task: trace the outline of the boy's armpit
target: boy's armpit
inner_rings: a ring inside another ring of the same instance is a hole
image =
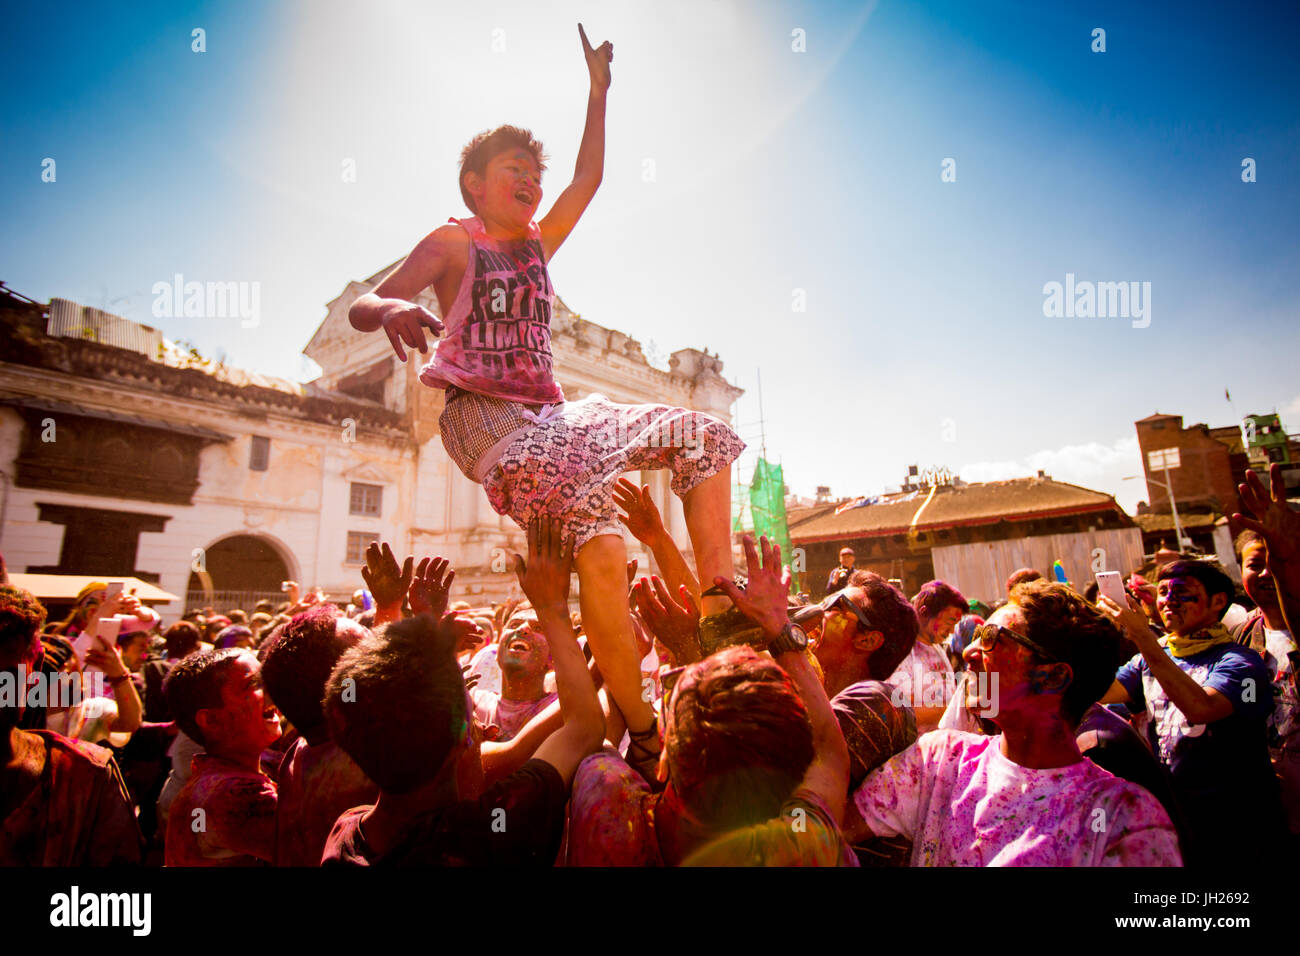
[[[374,288],[374,294],[380,297],[410,300],[430,286],[437,286],[450,276],[457,284],[464,271],[468,256],[469,238],[464,228],[458,225],[450,224],[438,228],[421,240],[405,259]]]

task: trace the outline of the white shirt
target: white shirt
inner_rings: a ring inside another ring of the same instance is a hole
[[[938,730],[920,737],[916,743],[867,776],[852,800],[866,823],[877,836],[902,836],[913,841],[912,866],[1139,866],[1182,865],[1176,834],[1164,808],[1148,791],[1113,776],[1085,758],[1066,767],[1038,770],[1017,765],[1002,753],[1002,736],[986,737],[949,730]]]
[[[1297,677],[1294,656],[1298,650],[1297,643],[1288,630],[1275,630],[1264,627],[1265,649],[1264,660],[1272,678],[1274,710],[1269,722],[1270,728],[1271,748],[1275,753],[1282,750],[1300,751],[1300,695],[1297,691]]]
[[[945,707],[955,691],[956,678],[947,654],[942,645],[931,645],[918,638],[911,651],[886,682],[894,689],[890,700],[895,706],[924,707]]]

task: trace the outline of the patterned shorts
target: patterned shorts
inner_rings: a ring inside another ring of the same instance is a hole
[[[575,551],[596,535],[622,532],[611,492],[622,474],[629,471],[672,469],[671,490],[681,496],[737,459],[746,445],[727,424],[708,414],[664,405],[618,405],[597,394],[565,405],[510,444],[482,482],[494,511],[510,517],[523,529],[535,515],[562,516],[565,534],[575,537]]]

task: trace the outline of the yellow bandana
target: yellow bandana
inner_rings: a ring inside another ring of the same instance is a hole
[[[1203,652],[1217,645],[1232,642],[1233,638],[1222,623],[1216,623],[1210,627],[1187,636],[1169,634],[1162,641],[1176,658],[1186,658]]]

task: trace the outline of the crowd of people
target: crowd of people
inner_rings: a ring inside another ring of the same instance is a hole
[[[343,607],[289,582],[287,601],[219,614],[198,610],[163,629],[157,613],[101,581],[88,586],[64,621],[47,624],[39,601],[6,583],[0,591],[0,820],[0,863],[30,866],[145,864],[176,866],[551,865],[1213,865],[1235,859],[1243,845],[1295,847],[1300,833],[1300,734],[1293,621],[1300,620],[1300,515],[1288,507],[1276,470],[1271,495],[1253,473],[1240,490],[1252,515],[1237,516],[1241,587],[1210,558],[1172,553],[1126,581],[1126,604],[1022,569],[1010,577],[1004,598],[986,605],[932,580],[909,601],[895,584],[842,558],[823,601],[790,597],[790,572],[773,543],[745,538],[745,574],[714,582],[733,608],[712,617],[742,620],[707,654],[700,588],[645,491],[624,480],[617,495],[624,525],[648,547],[665,578],[625,569],[645,701],[657,715],[651,732],[630,732],[569,601],[574,547],[559,520],[534,519],[514,570],[525,599],[478,609],[453,599],[455,572],[442,557],[399,563],[387,543],[370,547],[361,587]]]

